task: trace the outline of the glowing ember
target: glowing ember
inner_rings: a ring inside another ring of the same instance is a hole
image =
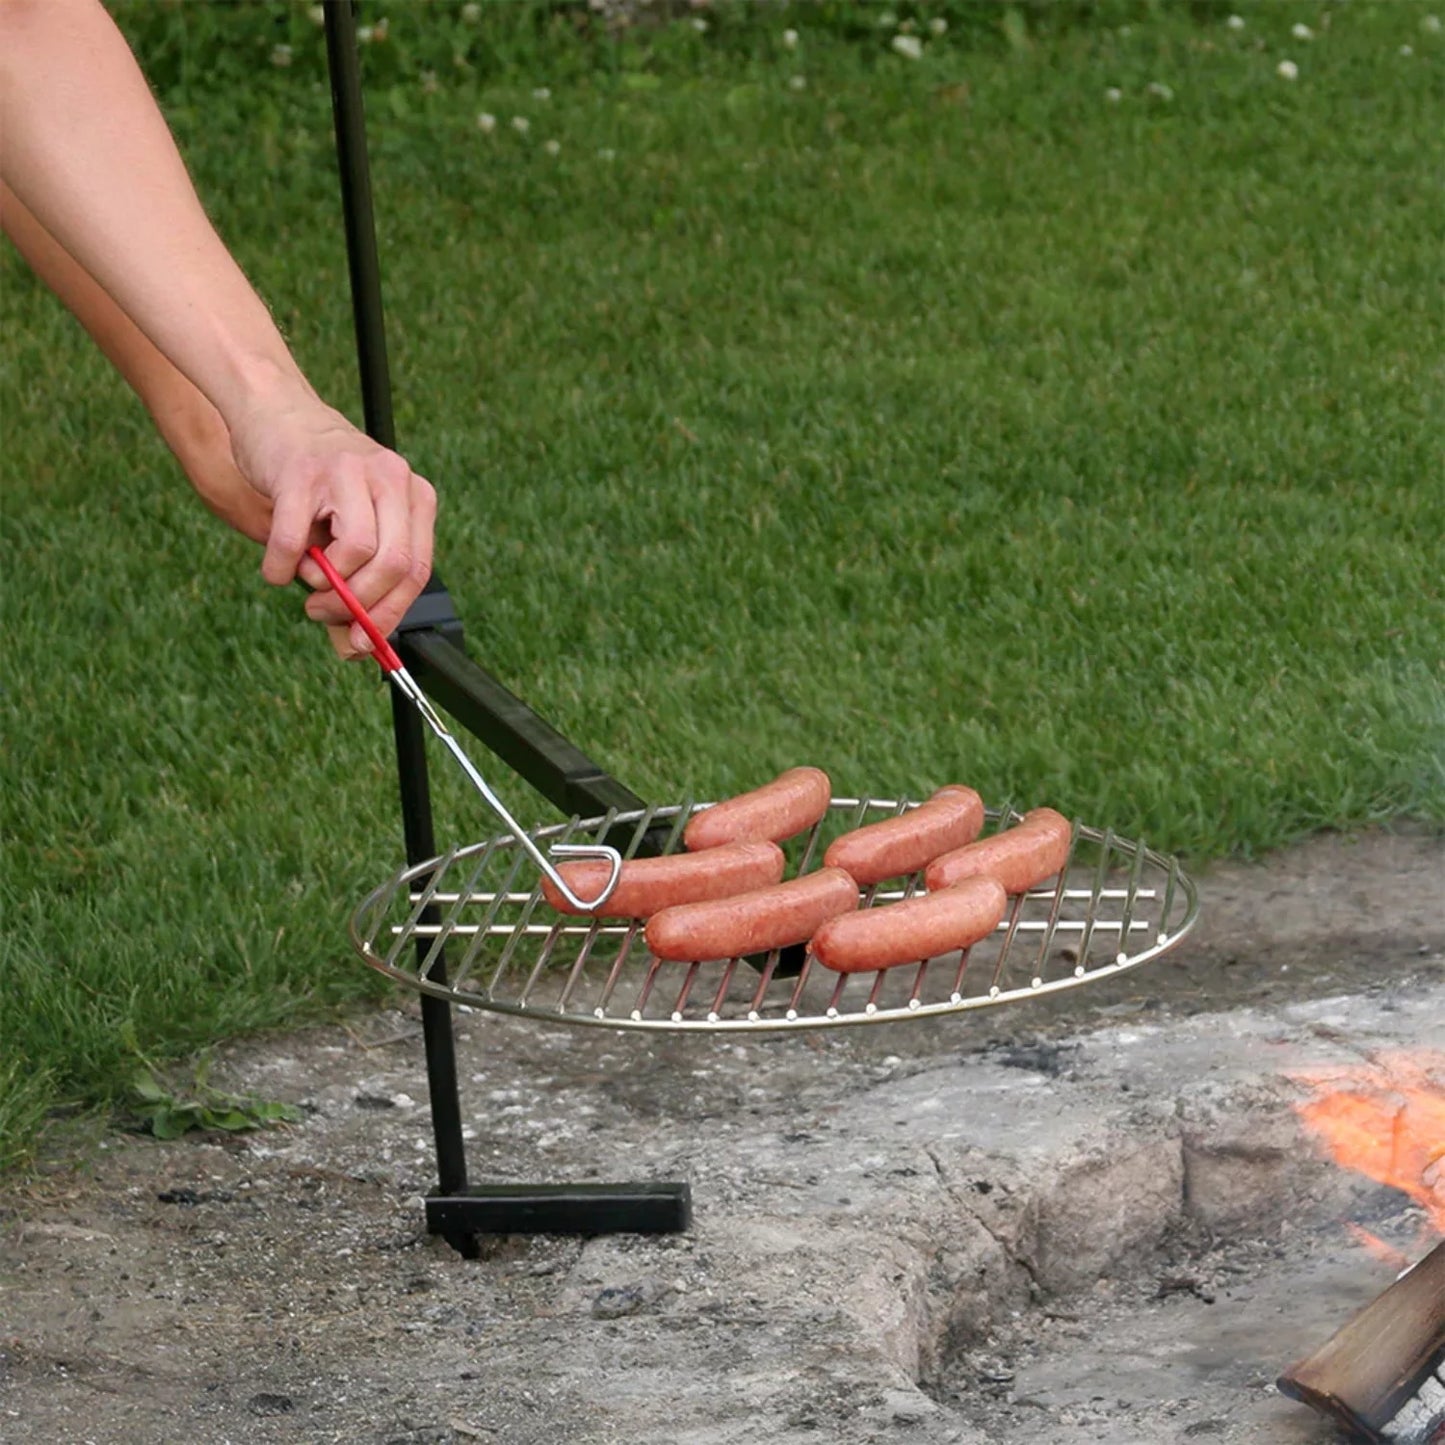
[[[1434,1229],[1445,1235],[1445,1053],[1421,1051],[1383,1053],[1367,1064],[1326,1067],[1293,1072],[1289,1077],[1311,1089],[1311,1098],[1294,1106],[1306,1127],[1322,1141],[1337,1164],[1404,1193],[1424,1210]]]
[[[1409,1256],[1389,1244],[1362,1226],[1352,1221],[1347,1221],[1345,1226],[1348,1232],[1366,1252],[1388,1266],[1397,1274],[1406,1270],[1411,1262]]]

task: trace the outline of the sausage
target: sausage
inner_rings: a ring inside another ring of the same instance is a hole
[[[860,827],[835,839],[825,852],[824,865],[844,868],[864,888],[885,879],[918,871],[940,855],[970,843],[981,831],[985,815],[983,801],[974,790],[960,786],[952,786],[936,791],[929,800],[901,815]]]
[[[831,781],[826,773],[815,767],[795,767],[784,772],[768,784],[709,807],[691,818],[684,830],[684,846],[693,852],[741,841],[782,841],[815,825],[826,812],[831,800]]]
[[[551,880],[544,877],[542,885],[546,901],[559,913],[610,918],[644,918],[673,905],[726,897],[780,882],[786,865],[782,850],[772,842],[750,842],[714,849],[699,855],[680,854],[624,860],[614,891],[596,913],[574,907],[564,899]],[[604,859],[582,859],[558,864],[558,872],[577,896],[587,900],[599,894],[609,875],[611,865]]]
[[[950,887],[965,878],[985,874],[996,878],[1010,895],[1025,892],[1056,873],[1066,864],[1072,841],[1072,824],[1062,815],[1049,807],[1030,811],[1019,825],[936,858],[925,871],[925,885],[929,893]]]
[[[1005,889],[996,879],[980,875],[933,893],[825,921],[812,938],[811,950],[821,964],[832,970],[845,973],[872,971],[923,960],[973,945],[990,934],[1002,919],[1008,901]]]
[[[712,902],[684,904],[666,909],[650,918],[644,931],[648,948],[660,959],[686,961],[731,958],[806,942],[828,918],[857,909],[861,894],[852,878],[841,869],[824,868],[780,884]]]

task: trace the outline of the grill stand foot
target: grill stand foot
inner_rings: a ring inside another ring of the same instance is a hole
[[[477,1236],[491,1234],[595,1235],[617,1233],[655,1234],[687,1231],[691,1220],[691,1193],[687,1182],[670,1181],[640,1184],[499,1184],[470,1186],[463,1191],[428,1197],[425,1202],[427,1232],[440,1235],[464,1257],[473,1258],[478,1254]]]

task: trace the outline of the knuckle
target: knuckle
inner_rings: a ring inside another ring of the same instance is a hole
[[[410,574],[413,562],[409,548],[400,542],[387,544],[379,548],[373,560],[379,571],[384,575],[390,577],[404,577]]]
[[[327,554],[343,577],[348,578],[369,561],[375,550],[362,539],[350,537],[336,538],[327,550]]]
[[[373,473],[379,482],[389,487],[405,488],[409,483],[411,476],[410,468],[403,458],[394,452],[384,450],[373,460]]]
[[[269,489],[270,495],[278,501],[295,506],[308,506],[319,479],[319,467],[309,459],[287,461],[278,471]]]

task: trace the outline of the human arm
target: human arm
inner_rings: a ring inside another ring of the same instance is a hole
[[[321,590],[306,605],[313,618],[340,625],[349,620],[344,608],[303,553],[316,540],[386,632],[395,627],[429,575],[435,506],[433,489],[401,457],[373,442],[317,396],[295,363],[268,312],[215,232],[199,202],[169,131],[122,36],[97,0],[0,0],[0,175],[35,228],[77,267],[216,413],[240,476],[271,507],[262,572],[269,582],[285,584],[298,574]],[[101,329],[129,355],[123,329],[103,320]],[[132,369],[153,382],[154,362],[142,357]],[[350,630],[350,651],[367,650],[360,629]],[[188,403],[184,416],[202,415]]]

